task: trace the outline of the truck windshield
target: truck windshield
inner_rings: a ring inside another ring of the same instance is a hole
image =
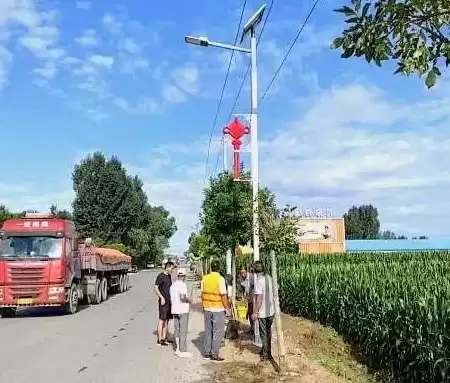
[[[62,254],[62,238],[39,236],[12,236],[1,239],[0,243],[0,257],[7,258],[5,257],[12,258],[61,258]]]

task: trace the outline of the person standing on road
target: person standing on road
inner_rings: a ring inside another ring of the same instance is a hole
[[[211,272],[202,278],[201,289],[202,305],[204,312],[204,328],[205,332],[204,345],[204,357],[216,361],[223,361],[224,359],[219,356],[219,349],[223,340],[225,331],[225,317],[229,310],[227,292],[225,280],[219,273],[220,265],[216,259],[211,262]]]
[[[273,282],[270,275],[265,274],[262,262],[256,261],[254,264],[254,271],[256,275],[254,294],[254,311],[251,318],[255,321],[258,320],[259,326],[259,330],[262,346],[260,353],[261,360],[270,360],[272,357],[271,347],[272,337],[272,327],[275,311],[275,307],[273,295]]]
[[[172,284],[172,276],[171,276],[174,266],[174,262],[168,261],[164,267],[164,271],[158,275],[156,279],[154,288],[156,293],[158,297],[159,309],[159,317],[157,329],[157,334],[158,338],[157,343],[160,346],[168,346],[167,338],[168,334],[168,325],[171,318],[170,288]]]
[[[176,342],[176,355],[184,358],[191,357],[191,353],[187,352],[187,339],[189,315],[189,309],[190,299],[189,299],[187,286],[185,282],[186,272],[185,268],[179,268],[177,274],[177,280],[171,285],[170,290],[171,303],[174,326],[174,331]]]
[[[246,319],[248,319],[250,323],[250,333],[254,334],[254,322],[252,318],[253,311],[254,289],[254,283],[255,279],[254,274],[247,271],[248,270],[244,268],[240,270],[241,282],[241,286],[243,287],[245,296],[247,300],[247,310]]]

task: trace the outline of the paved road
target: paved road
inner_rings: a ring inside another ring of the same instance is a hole
[[[143,271],[132,276],[132,289],[124,294],[113,296],[99,306],[92,306],[83,309],[75,315],[69,316],[60,315],[56,312],[37,310],[26,311],[16,318],[0,320],[0,382],[9,383],[136,383],[189,382],[212,381],[205,376],[204,363],[193,341],[201,330],[199,314],[192,313],[189,345],[195,354],[193,359],[181,359],[174,356],[172,349],[157,347],[154,333],[157,319],[157,309],[155,295],[148,292],[156,276],[156,271]]]

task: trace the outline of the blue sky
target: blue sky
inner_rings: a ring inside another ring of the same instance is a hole
[[[146,2],[130,0],[121,4],[108,1],[5,0],[0,2],[0,134],[2,176],[0,183],[0,202],[15,210],[30,208],[45,210],[53,203],[69,208],[73,197],[70,175],[75,163],[95,149],[118,156],[132,173],[138,174],[143,180],[151,203],[165,205],[176,218],[179,230],[171,241],[171,251],[185,251],[188,236],[196,223],[201,199],[209,136],[230,53],[216,49],[184,45],[184,34],[205,35],[216,41],[233,42],[243,1],[216,2],[203,0],[195,2]],[[273,189],[281,206],[287,203],[301,207],[331,208],[335,215],[342,215],[352,204],[373,203],[379,208],[382,227],[403,234],[448,235],[446,223],[450,205],[446,197],[450,180],[449,141],[450,95],[446,76],[434,90],[426,90],[420,78],[392,76],[395,66],[373,67],[360,60],[342,60],[338,52],[330,50],[329,44],[342,27],[342,20],[331,11],[340,5],[340,1],[326,0],[319,6],[261,106],[260,117],[260,183]],[[259,85],[262,94],[313,2],[301,2],[276,0],[259,45]],[[213,140],[207,175],[213,175],[220,169],[223,160],[218,156],[220,137],[248,62],[247,55],[236,54]],[[247,83],[237,104],[236,113],[247,113],[249,109],[249,87]],[[260,2],[248,0],[244,20],[260,6]],[[250,153],[243,153],[244,160],[248,162]]]

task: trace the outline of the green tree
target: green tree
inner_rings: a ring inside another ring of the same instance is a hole
[[[0,205],[0,226],[3,225],[4,221],[5,221],[14,217],[14,214],[9,211],[5,206],[6,205]]]
[[[360,206],[354,206],[350,208],[348,212],[344,215],[346,239],[375,239],[379,238],[380,224],[378,216],[378,211],[373,205],[362,205]]]
[[[73,174],[74,191],[76,195],[73,204],[73,210],[74,220],[81,235],[101,238],[108,242],[114,242],[125,243],[129,232],[139,222],[139,214],[142,214],[142,210],[138,210],[139,205],[134,186],[131,181],[121,163],[116,157],[107,160],[103,154],[97,152],[93,156],[89,156],[76,165]]]
[[[380,239],[390,240],[393,239],[397,239],[397,237],[395,233],[388,230],[384,230],[384,231],[380,233]]]
[[[2,226],[5,220],[15,218],[21,218],[25,216],[26,212],[27,211],[24,211],[16,213],[10,211],[5,205],[1,204],[0,205],[0,227]]]
[[[71,213],[67,210],[58,210],[57,205],[53,204],[50,207],[50,213],[54,218],[58,218],[70,220],[73,220],[73,217]]]
[[[188,254],[193,254],[193,258],[198,260],[206,256],[211,253],[209,247],[210,241],[206,235],[200,232],[201,233],[193,233],[192,232],[188,240],[189,246]]]
[[[94,238],[96,242],[104,246],[112,245],[123,246],[135,257],[135,262],[144,265],[149,261],[156,261],[163,256],[164,250],[169,246],[169,240],[177,230],[175,220],[163,206],[150,207],[147,196],[143,189],[143,183],[137,176],[133,177],[127,174],[126,170],[117,158],[106,159],[102,153],[97,152],[83,160],[75,168],[73,174],[74,191],[76,195],[73,205],[73,215],[76,226],[81,235]]]
[[[251,194],[250,185],[245,182],[235,182],[231,174],[227,173],[220,173],[217,177],[210,179],[210,183],[204,192],[204,199],[202,205],[201,217],[202,231],[211,242],[211,248],[216,250],[216,255],[223,255],[228,249],[232,249],[238,244],[246,243],[251,240],[251,226],[252,224],[250,199],[251,203]]]
[[[138,263],[144,265],[149,262],[155,263],[160,263],[164,257],[164,251],[169,247],[169,240],[177,230],[175,219],[169,215],[169,213],[163,206],[153,207],[148,204],[146,208],[147,214],[146,213],[147,218],[141,222],[142,226],[139,228],[133,228],[130,233],[130,237],[133,248],[136,249],[136,256],[139,260]]]
[[[441,69],[450,65],[450,36],[448,27],[450,23],[450,2],[446,0],[376,0],[369,1],[351,0],[351,3],[335,10],[347,17],[345,21],[348,26],[342,33],[342,35],[334,40],[332,47],[341,49],[343,58],[364,56],[369,63],[373,62],[379,67],[384,60],[394,60],[398,63],[396,73],[407,75],[413,74],[426,75],[425,83],[429,89],[436,83],[437,77],[441,75]]]
[[[225,172],[211,179],[209,187],[205,189],[201,215],[202,230],[201,228],[202,241],[208,241],[208,246],[202,246],[211,254],[207,255],[223,256],[227,249],[234,249],[236,245],[251,243],[253,238],[252,224],[253,202],[251,185],[246,182],[235,182],[231,174]],[[282,211],[278,210],[276,206],[275,195],[267,188],[261,188],[259,192],[259,215],[261,248],[263,251],[284,248],[294,245],[296,228],[292,220],[284,216]],[[250,174],[242,169],[241,179],[249,178]],[[199,246],[192,237],[190,247]]]
[[[295,213],[298,207],[287,205],[281,209],[266,209],[262,211],[261,224],[262,249],[267,252],[268,251],[273,250],[277,253],[286,252],[293,253],[298,252],[298,225]]]

